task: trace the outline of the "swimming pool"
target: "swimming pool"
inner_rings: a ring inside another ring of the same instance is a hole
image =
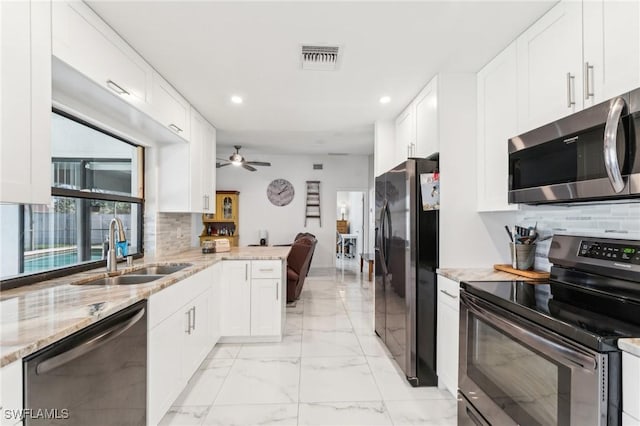
[[[77,248],[67,250],[26,255],[24,261],[24,273],[26,274],[58,268],[79,263]],[[102,256],[102,252],[100,248],[91,248],[91,260],[100,260]]]

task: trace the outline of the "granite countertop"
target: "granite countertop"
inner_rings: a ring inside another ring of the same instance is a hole
[[[440,275],[455,281],[459,283],[463,281],[506,281],[510,280],[531,281],[531,279],[521,276],[501,271],[498,271],[492,268],[439,268],[436,272]]]
[[[129,272],[153,264],[188,263],[192,265],[153,282],[143,284],[114,286],[77,285],[70,283],[87,282],[97,278],[107,276],[104,267],[5,291],[0,294],[0,368],[36,351],[118,311],[123,309],[222,260],[285,260],[291,247],[234,247],[230,252],[214,254],[202,254],[199,248],[168,256],[155,258],[147,257],[135,261],[133,267],[126,268],[119,264],[118,274]]]
[[[618,347],[622,350],[631,354],[635,356],[640,357],[640,338],[625,338],[618,340]]]

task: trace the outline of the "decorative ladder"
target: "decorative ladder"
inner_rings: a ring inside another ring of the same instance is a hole
[[[306,199],[305,222],[305,226],[306,228],[308,219],[313,218],[317,218],[321,228],[321,224],[320,191],[320,181],[306,181]]]

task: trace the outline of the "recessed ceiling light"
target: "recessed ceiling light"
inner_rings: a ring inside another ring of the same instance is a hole
[[[242,104],[243,102],[243,98],[237,95],[233,95],[231,98],[231,102],[235,104]]]
[[[392,99],[388,96],[382,96],[379,100],[380,103],[382,104],[386,104],[390,102],[391,100]]]

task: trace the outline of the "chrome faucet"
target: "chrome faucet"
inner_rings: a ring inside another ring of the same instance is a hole
[[[117,243],[126,241],[126,236],[124,227],[122,222],[119,218],[115,217],[110,221],[109,227],[108,242],[107,265],[107,272],[109,273],[117,271],[117,247],[114,246],[114,236]],[[118,231],[117,236],[115,233],[115,229],[117,225]]]

